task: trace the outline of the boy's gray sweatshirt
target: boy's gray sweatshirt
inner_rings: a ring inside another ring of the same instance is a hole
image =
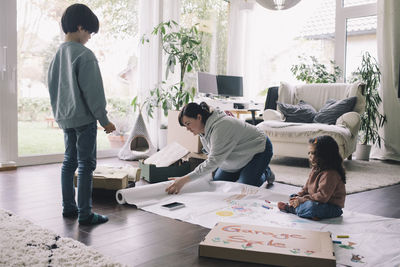
[[[188,176],[193,179],[197,178],[205,174],[210,173],[219,168],[228,172],[236,172],[245,166],[255,155],[264,151],[266,144],[266,135],[260,130],[254,126],[249,124],[244,121],[225,115],[222,111],[215,110],[207,120],[205,126],[205,133],[199,136],[204,148],[208,153],[208,158],[194,169]]]
[[[93,52],[78,42],[64,42],[59,48],[49,67],[48,76],[48,85],[53,113],[55,120],[62,129],[78,127],[84,125],[94,122],[98,120],[103,127],[109,124],[106,108],[106,102],[102,80],[97,60]]]

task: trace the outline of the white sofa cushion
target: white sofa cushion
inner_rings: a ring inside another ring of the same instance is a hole
[[[357,136],[360,125],[361,120],[360,115],[356,112],[349,112],[344,114],[337,119],[336,124],[338,126],[343,126],[348,128],[352,134],[353,138]]]
[[[263,120],[266,121],[270,120],[279,121],[284,121],[283,114],[275,110],[270,109],[266,109],[263,114]]]
[[[343,89],[348,86],[345,84],[309,84],[307,85],[300,85],[296,86],[296,90],[294,94],[294,101],[297,102],[303,100],[310,104],[318,111],[322,108],[328,99],[334,99],[336,100],[346,98],[345,93],[346,95],[346,90]]]
[[[294,93],[295,86],[285,82],[281,82],[278,91],[278,98],[277,102],[284,103],[292,104],[296,104],[298,103],[293,103]]]
[[[365,86],[360,83],[355,83],[353,84],[349,84],[347,88],[346,94],[346,98],[347,97],[357,96],[357,101],[355,106],[354,107],[353,111],[354,111],[360,114],[364,113],[365,109],[365,97],[361,94],[363,93],[363,89]]]
[[[318,111],[325,104],[326,100],[331,99],[335,99],[337,100],[347,98],[353,96],[357,96],[358,100],[353,110],[361,114],[363,112],[365,105],[365,99],[362,95],[362,90],[358,90],[360,83],[346,84],[342,83],[330,84],[315,84],[293,85],[285,82],[281,82],[278,92],[278,102],[292,104],[298,104],[299,101],[302,100],[310,104]]]

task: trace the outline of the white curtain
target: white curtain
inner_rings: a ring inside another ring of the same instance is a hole
[[[173,19],[179,22],[180,9],[179,0],[139,0],[139,12],[140,16],[139,23],[139,36],[142,37],[144,33],[148,39],[149,37],[150,42],[143,45],[139,44],[139,78],[138,85],[139,90],[138,94],[141,102],[149,95],[150,91],[162,82],[163,78],[163,61],[160,37],[151,34],[155,26],[164,21]],[[153,119],[147,117],[147,114],[144,110],[143,115],[146,119],[150,137],[154,146],[158,147],[158,137],[160,125],[163,121],[163,116],[161,110],[159,110],[153,113]]]
[[[138,90],[139,102],[143,102],[145,98],[149,96],[149,92],[159,84],[162,78],[160,69],[161,63],[160,41],[158,36],[151,35],[152,29],[162,21],[162,2],[155,0],[139,0],[139,12],[140,16],[139,21],[139,35],[140,39],[144,34],[150,41],[149,43],[139,44],[139,81]],[[147,117],[147,113],[143,110],[143,115],[147,120],[148,131],[152,142],[155,147],[157,147],[158,141],[157,135],[158,131],[158,113],[154,114],[153,120]]]
[[[230,0],[229,21],[228,39],[227,60],[227,75],[243,76],[244,96],[248,98],[248,90],[245,88],[250,88],[251,74],[246,72],[248,64],[251,64],[248,54],[251,52],[248,46],[252,41],[248,39],[253,35],[250,32],[251,28],[247,27],[251,18],[251,12],[253,9],[255,4],[255,0]]]
[[[383,107],[383,111],[387,118],[387,122],[381,131],[381,135],[384,139],[381,149],[374,147],[372,151],[371,157],[381,159],[395,160],[400,161],[400,121],[399,117],[400,111],[400,100],[397,93],[399,82],[400,48],[400,1],[396,0],[378,0],[378,18],[377,31],[378,53],[378,58],[381,65],[382,78],[381,82],[380,91],[382,97]]]

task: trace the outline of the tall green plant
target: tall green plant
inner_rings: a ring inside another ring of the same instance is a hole
[[[363,82],[365,86],[363,94],[366,99],[365,112],[361,115],[360,138],[361,143],[365,145],[377,143],[380,148],[381,146],[381,138],[378,132],[379,128],[383,126],[386,121],[386,116],[379,111],[379,105],[381,104],[382,100],[379,94],[378,89],[380,82],[381,74],[377,60],[367,52],[365,52],[362,57],[361,65],[356,71],[352,73],[353,78],[351,80],[352,82],[357,81]]]
[[[195,88],[185,89],[184,77],[186,73],[198,68],[199,57],[198,54],[201,49],[201,34],[198,30],[196,25],[189,28],[182,27],[176,22],[171,20],[157,25],[152,32],[153,35],[160,35],[163,51],[168,55],[166,65],[166,80],[170,72],[174,73],[177,64],[180,70],[180,82],[165,88],[166,83],[162,82],[161,86],[150,91],[150,99],[144,101],[148,105],[147,110],[152,112],[152,103],[163,104],[160,106],[164,109],[164,114],[168,114],[168,109],[172,108],[178,110],[194,98]],[[150,40],[144,35],[142,38],[142,45]],[[154,101],[154,97],[159,98]]]
[[[341,77],[342,73],[340,67],[336,65],[334,61],[330,61],[333,71],[334,72],[330,73],[327,68],[324,64],[318,62],[317,58],[313,56],[310,56],[311,62],[305,57],[299,56],[300,61],[301,63],[292,66],[290,70],[296,78],[297,80],[304,81],[309,84],[314,83],[334,83]]]

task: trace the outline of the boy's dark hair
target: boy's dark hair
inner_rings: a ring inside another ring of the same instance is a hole
[[[337,171],[341,177],[343,182],[346,183],[346,177],[345,170],[343,166],[343,160],[339,152],[339,148],[336,141],[330,136],[325,135],[314,138],[309,139],[309,144],[315,148],[314,154],[314,158],[317,166],[315,167],[320,171],[328,170],[333,169]]]
[[[201,114],[202,118],[202,123],[205,124],[207,120],[210,116],[211,115],[210,108],[205,102],[201,102],[200,104],[194,103],[196,102],[191,102],[184,106],[179,114],[178,119],[179,123],[181,126],[185,126],[182,121],[183,116],[185,116],[191,118],[197,119],[197,115]]]
[[[78,31],[78,26],[81,26],[82,28],[90,33],[97,33],[99,29],[99,21],[97,17],[90,9],[90,8],[83,4],[73,4],[66,9],[63,14],[61,20],[62,28],[65,34],[74,32]]]

